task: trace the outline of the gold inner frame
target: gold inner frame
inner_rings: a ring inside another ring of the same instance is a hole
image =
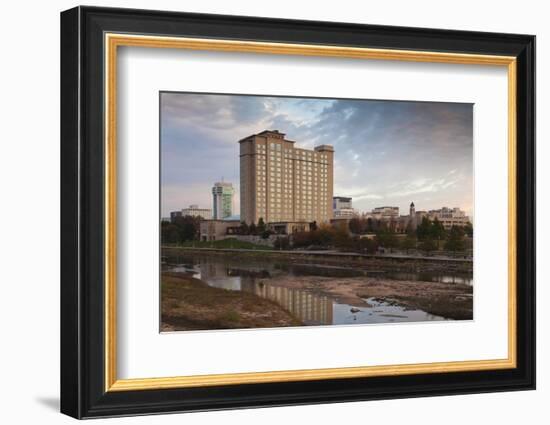
[[[516,58],[512,56],[503,56],[346,47],[333,46],[187,38],[134,35],[105,33],[105,172],[105,348],[105,391],[122,391],[279,382],[364,377],[491,370],[515,368],[517,364],[516,351],[516,284],[516,83]],[[400,61],[502,66],[507,67],[508,77],[508,356],[504,359],[371,366],[223,374],[122,379],[117,379],[116,366],[117,359],[116,288],[116,267],[117,263],[116,248],[116,183],[117,65],[117,50],[119,46],[180,49],[290,55],[333,57]]]

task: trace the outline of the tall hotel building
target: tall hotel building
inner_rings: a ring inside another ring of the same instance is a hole
[[[262,217],[265,223],[313,221],[320,223],[327,222],[332,218],[333,178],[333,164],[334,148],[329,145],[320,145],[311,150],[296,148],[293,141],[285,139],[285,134],[275,130],[271,131],[267,130],[240,140],[240,188],[241,220],[249,224],[256,223]]]

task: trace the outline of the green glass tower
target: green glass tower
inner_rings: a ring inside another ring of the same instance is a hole
[[[234,189],[231,183],[223,182],[216,182],[212,188],[213,202],[213,219],[218,219],[220,220],[232,216],[233,212],[233,203]]]

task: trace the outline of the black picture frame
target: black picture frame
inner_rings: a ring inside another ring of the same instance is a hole
[[[61,12],[61,413],[80,418],[305,404],[535,389],[535,36],[526,35],[443,30],[247,17],[88,7],[78,7]],[[111,392],[105,392],[104,291],[104,202],[105,173],[103,137],[104,133],[104,32],[129,33],[305,44],[513,56],[517,58],[517,366],[512,369],[288,382]]]

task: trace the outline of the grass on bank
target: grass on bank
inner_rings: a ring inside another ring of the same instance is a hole
[[[223,329],[254,328],[290,326],[300,326],[301,322],[273,301],[259,297],[255,294],[212,287],[200,280],[184,274],[167,272],[162,274],[161,285],[161,305],[162,331],[169,331]]]
[[[273,250],[273,247],[251,243],[253,242],[244,241],[233,238],[228,238],[223,240],[211,241],[187,241],[180,244],[179,246],[187,247],[200,248],[206,248],[229,249],[240,249],[263,250]]]

